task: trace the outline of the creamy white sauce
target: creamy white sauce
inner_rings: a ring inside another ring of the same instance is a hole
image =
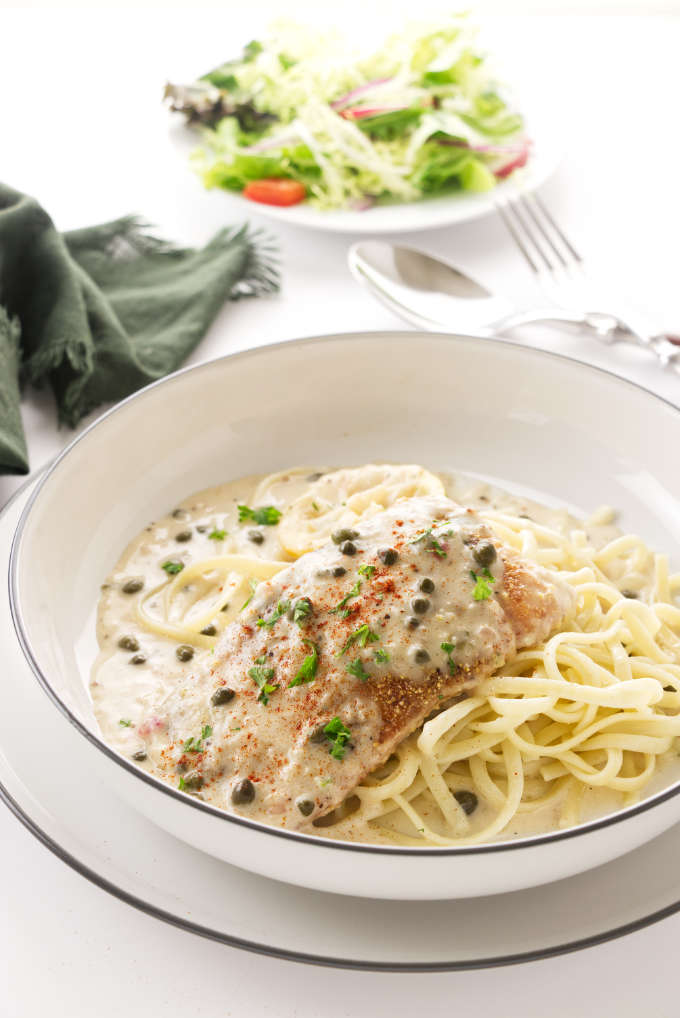
[[[282,562],[292,560],[279,543],[277,527],[238,521],[238,504],[253,505],[253,496],[262,479],[253,477],[215,487],[191,496],[159,521],[152,522],[129,546],[102,587],[97,634],[101,651],[93,670],[91,693],[97,719],[105,740],[127,758],[142,757],[138,765],[177,784],[176,756],[167,753],[169,725],[200,737],[201,706],[205,703],[206,688],[196,689],[191,677],[205,669],[212,650],[196,648],[190,661],[179,661],[177,640],[148,631],[138,620],[136,609],[139,594],[123,592],[130,579],[141,581],[143,596],[167,580],[162,564],[177,561],[187,566],[198,560],[232,553]],[[563,510],[553,510],[471,479],[442,476],[447,496],[463,505],[528,516],[563,533],[575,526],[585,527]],[[283,508],[308,489],[316,471],[305,474],[282,475],[268,493],[267,503]],[[401,673],[417,679],[418,669],[409,655],[410,641],[403,639],[403,630],[386,630],[381,641]],[[549,809],[525,822],[520,815],[505,837],[554,828],[554,810]],[[229,620],[238,616],[251,591],[241,591],[224,612],[219,612],[212,623],[219,633]],[[451,618],[442,617],[430,634],[426,649],[431,656],[442,640],[451,636]],[[475,616],[465,620],[466,633],[490,628],[484,614],[485,601],[473,606]],[[237,755],[247,734],[242,723],[231,734],[225,730],[226,745]],[[589,529],[589,536],[598,546],[619,532],[609,525]],[[214,792],[204,788],[199,794],[223,808],[231,808],[218,782]],[[247,610],[267,616],[276,604],[260,604],[256,591]],[[319,769],[307,776],[315,782],[320,802],[327,772]],[[350,832],[357,839],[373,841],[389,840],[371,830]],[[179,596],[178,615],[183,611],[182,595],[189,604],[197,594],[191,586]],[[160,594],[147,600],[150,612],[158,610]],[[606,794],[599,796],[602,812],[611,807]],[[282,637],[292,622],[282,618]],[[332,550],[327,553],[331,566],[338,556]],[[640,590],[646,578],[639,576]],[[323,832],[333,837],[332,827]],[[259,804],[266,813],[267,802]],[[430,574],[436,571],[436,557]]]

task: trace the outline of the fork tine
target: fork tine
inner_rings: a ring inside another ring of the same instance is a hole
[[[537,214],[532,204],[528,199],[526,195],[522,194],[517,199],[536,227],[551,251],[559,261],[563,268],[567,269],[570,267],[568,261],[547,230],[545,226]],[[539,210],[542,207],[538,206]],[[554,220],[552,224],[554,227]]]
[[[523,241],[521,236],[514,224],[507,210],[511,206],[496,200],[496,208],[506,228],[517,246],[527,262],[532,272],[537,275],[540,273],[540,268]]]
[[[539,209],[556,234],[572,256],[579,264],[583,264],[583,259],[571,243],[557,223],[539,196],[534,192],[532,195],[532,200]]]

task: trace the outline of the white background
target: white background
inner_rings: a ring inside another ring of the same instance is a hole
[[[3,1018],[157,1016],[388,1016],[504,1013],[505,1018],[676,1015],[678,918],[617,942],[571,956],[510,969],[443,975],[403,976],[334,972],[252,956],[194,938],[130,910],[65,868],[4,812],[0,814],[0,1014]],[[238,4],[191,8],[157,4],[156,10],[0,10],[0,174],[4,181],[39,198],[61,228],[79,227],[136,210],[180,243],[200,243],[237,215],[228,195],[203,192],[186,165],[184,130],[161,109],[160,95],[165,78],[188,79],[235,53],[281,6]],[[553,100],[567,155],[558,174],[542,192],[592,266],[638,307],[646,310],[653,327],[679,330],[677,70],[680,21],[669,17],[508,17],[490,27],[508,49],[508,66],[529,67]],[[312,233],[276,224],[284,277],[280,296],[228,306],[192,360],[196,361],[256,344],[329,331],[394,327],[396,321],[351,281],[344,262],[349,238]],[[531,296],[532,281],[495,216],[475,223],[410,237],[410,242],[447,256],[492,286],[524,298]],[[602,347],[590,338],[532,329],[521,339],[609,367],[680,403],[680,377],[664,373],[642,351]],[[24,410],[33,468],[38,467],[72,436],[56,429],[50,396],[27,394]],[[363,31],[367,4],[342,2],[341,21],[350,31]],[[580,10],[586,5],[528,3],[515,10]],[[334,16],[335,7],[302,3],[295,13]],[[642,10],[641,3],[610,1],[597,9]],[[0,504],[20,481],[0,478]],[[389,28],[385,4],[370,8]],[[673,11],[674,3],[653,3],[648,10]],[[507,5],[490,1],[482,9],[508,11]],[[254,207],[251,220],[264,223]]]

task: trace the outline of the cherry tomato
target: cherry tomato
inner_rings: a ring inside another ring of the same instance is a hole
[[[306,198],[306,188],[299,182],[291,179],[281,178],[265,178],[252,181],[247,184],[242,193],[248,199],[260,203],[278,206],[289,206],[299,203]]]

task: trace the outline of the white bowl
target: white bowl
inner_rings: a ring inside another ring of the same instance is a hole
[[[642,533],[652,545],[676,554],[680,536],[680,477],[667,450],[680,447],[680,411],[659,398],[615,376],[568,359],[499,341],[444,335],[395,332],[312,338],[240,353],[175,374],[116,406],[70,445],[39,483],[17,526],[11,561],[12,610],[20,642],[37,678],[56,706],[91,744],[91,765],[114,790],[167,831],[213,855],[269,877],[323,890],[369,897],[427,899],[493,894],[551,881],[603,863],[649,840],[680,818],[680,782],[664,788],[637,805],[579,827],[540,836],[463,848],[406,848],[349,844],[279,830],[225,814],[143,773],[101,741],[88,696],[89,667],[95,653],[94,614],[100,585],[125,545],[142,527],[191,492],[242,475],[271,471],[296,463],[348,464],[382,460],[413,462],[480,476],[518,491],[586,510],[606,502],[623,510],[623,526]]]

